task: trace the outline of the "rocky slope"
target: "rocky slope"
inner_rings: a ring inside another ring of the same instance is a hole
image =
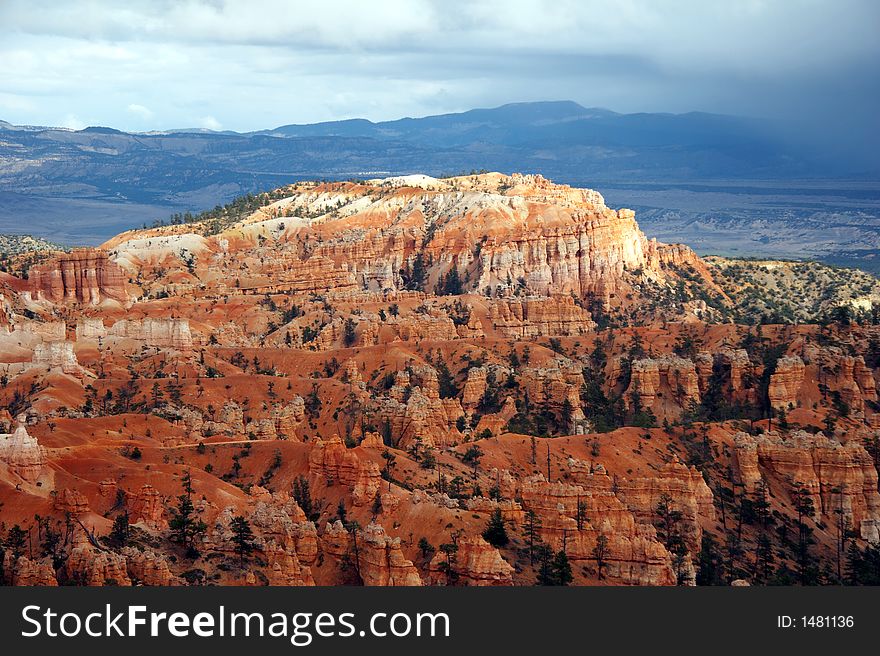
[[[731,581],[834,583],[840,542],[866,553],[878,542],[877,466],[880,443],[876,372],[880,359],[880,333],[869,314],[836,313],[826,324],[736,324],[737,292],[686,247],[657,244],[640,233],[632,211],[609,209],[597,192],[554,184],[538,176],[488,174],[442,179],[420,176],[345,183],[299,183],[251,200],[246,218],[216,213],[199,221],[121,234],[99,249],[55,253],[0,278],[0,497],[3,527],[2,580],[12,584],[295,585],[727,584]],[[796,533],[809,534],[806,551],[797,549]]]

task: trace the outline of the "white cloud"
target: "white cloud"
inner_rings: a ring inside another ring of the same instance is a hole
[[[133,103],[127,106],[127,111],[132,114],[145,121],[150,121],[154,117],[154,113],[148,108],[142,105]]]
[[[211,130],[218,131],[222,130],[222,124],[214,117],[209,115],[199,119],[199,123],[200,127]]]
[[[74,114],[67,114],[61,121],[57,123],[58,126],[67,128],[73,130],[81,130],[88,126]]]
[[[319,3],[293,3],[286,0],[130,0],[125,3],[97,0],[60,3],[53,0],[0,0],[0,62],[4,62],[0,118],[23,123],[57,123],[57,112],[67,112],[122,129],[186,127],[200,121],[205,127],[253,130],[285,124],[362,116],[375,120],[430,114],[523,100],[566,99],[623,111],[725,111],[737,113],[769,113],[774,94],[788,98],[785,113],[812,107],[815,97],[833,97],[841,107],[866,106],[857,97],[830,93],[831,83],[852,75],[853,61],[876,73],[880,47],[873,30],[880,21],[880,3],[875,0],[743,0],[732,4],[697,0],[557,0],[542,2],[519,0],[323,0]],[[878,85],[875,73],[862,86]]]

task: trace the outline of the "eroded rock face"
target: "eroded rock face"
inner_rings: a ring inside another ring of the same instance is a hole
[[[131,580],[142,585],[151,586],[171,586],[180,585],[180,581],[169,569],[168,561],[163,557],[148,549],[143,551],[130,547],[125,547],[122,551],[126,564],[126,571]]]
[[[190,323],[188,319],[180,318],[163,319],[159,318],[144,318],[142,319],[122,319],[113,324],[107,333],[112,336],[140,341],[148,346],[186,350],[193,347],[193,338],[190,328]]]
[[[98,549],[89,539],[82,529],[75,529],[74,536],[64,567],[65,576],[67,580],[76,584],[94,587],[107,585],[130,586],[131,580],[128,575],[126,556],[109,551]]]
[[[841,400],[846,403],[852,413],[863,416],[866,401],[877,402],[876,384],[871,370],[865,364],[863,356],[844,356],[837,359],[833,367],[835,373],[834,380],[828,382],[830,387],[840,393]]]
[[[438,446],[458,443],[462,438],[455,426],[456,420],[465,413],[457,398],[440,398],[437,371],[432,367],[424,365],[397,372],[394,385],[389,391],[388,396],[379,400],[377,411],[379,416],[390,425],[393,434],[399,436],[397,444],[398,448],[406,448],[418,441],[427,446]]]
[[[80,376],[84,374],[84,370],[79,364],[74,349],[73,341],[55,341],[51,342],[40,342],[34,349],[32,361],[34,365],[43,366],[59,370],[66,374]]]
[[[699,391],[702,396],[710,391],[711,385],[718,385],[718,390],[732,403],[754,403],[756,392],[754,381],[754,368],[745,349],[735,349],[725,348],[714,354],[703,351],[697,354],[694,362],[699,380]]]
[[[417,569],[410,560],[406,559],[402,552],[400,538],[392,538],[388,536],[382,526],[372,522],[359,532],[359,552],[360,576],[365,586],[421,586],[422,582]]]
[[[500,511],[504,520],[512,523],[517,526],[521,525],[525,514],[520,503],[513,500],[507,499],[498,500],[481,497],[468,498],[464,502],[464,506],[468,511],[490,514],[496,510]]]
[[[673,568],[671,555],[658,540],[653,526],[636,522],[634,515],[614,493],[600,488],[589,490],[580,485],[572,485],[565,483],[548,483],[541,474],[523,480],[520,492],[524,508],[535,512],[541,518],[541,536],[555,551],[565,547],[568,557],[574,561],[584,560],[595,562],[594,550],[601,534],[606,540],[606,568],[602,576],[619,583],[635,585],[674,585],[678,578]],[[578,503],[582,508],[583,518],[579,529],[577,521]]]
[[[514,569],[501,555],[498,549],[489,544],[480,536],[463,536],[458,540],[456,553],[449,556],[441,552],[436,554],[429,565],[429,578],[433,584],[445,584],[451,581],[448,571],[452,570],[455,583],[459,585],[478,586],[504,586],[513,585],[512,576]]]
[[[31,267],[28,278],[33,297],[37,300],[44,300],[55,303],[76,303],[90,305],[98,305],[106,301],[126,302],[128,297],[125,287],[126,274],[122,268],[110,260],[105,252],[91,249],[74,249],[69,253],[61,254],[45,263]]]
[[[778,361],[774,372],[770,377],[768,392],[770,403],[774,409],[787,410],[797,405],[797,398],[804,380],[805,366],[803,360],[797,355],[781,357]]]
[[[631,382],[626,394],[632,403],[633,393],[637,393],[643,407],[651,408],[659,417],[678,414],[682,408],[686,408],[692,403],[698,404],[700,400],[699,378],[693,361],[672,355],[667,355],[654,359],[639,359],[633,361]]]
[[[274,543],[270,543],[265,546],[265,551],[269,568],[268,575],[269,585],[276,586],[294,586],[299,587],[315,585],[310,568],[302,565],[295,552],[291,552]]]
[[[130,522],[135,523],[141,522],[146,526],[154,530],[164,530],[169,526],[165,514],[165,503],[159,492],[151,485],[145,483],[129,502]]]
[[[494,328],[508,338],[521,339],[557,335],[561,336],[584,335],[594,330],[597,326],[589,312],[577,305],[571,296],[556,295],[548,298],[544,297],[499,299],[493,302],[490,308],[489,317]]]
[[[748,491],[753,492],[766,476],[773,476],[794,491],[800,487],[812,498],[817,514],[822,514],[829,523],[835,522],[836,512],[841,512],[854,529],[865,539],[874,542],[880,541],[880,495],[877,490],[878,474],[871,457],[862,445],[854,441],[842,444],[821,434],[811,435],[802,431],[797,431],[787,436],[774,432],[753,437],[743,432],[735,436],[736,453],[741,477]]]
[[[7,551],[4,555],[3,562],[3,580],[6,585],[15,586],[57,586],[58,582],[51,558],[47,557],[37,560],[32,560],[23,554],[16,559],[11,551]]]
[[[581,405],[580,394],[580,389],[584,382],[581,364],[560,356],[553,361],[541,367],[525,367],[521,369],[519,384],[533,401],[541,400],[557,410],[561,410],[567,399],[572,408],[579,410]]]
[[[464,408],[472,408],[478,405],[483,398],[487,387],[487,377],[488,369],[483,366],[478,367],[472,367],[468,369],[467,378],[462,389],[461,403]]]
[[[692,554],[698,553],[702,535],[701,521],[709,522],[716,518],[712,492],[699,471],[676,460],[671,461],[659,469],[656,476],[651,476],[611,479],[600,465],[592,468],[582,461],[569,458],[568,465],[573,479],[588,491],[605,494],[614,493],[642,524],[650,524],[656,520],[658,505],[664,497],[668,498],[670,507],[675,511],[681,513],[680,532]]]
[[[56,496],[54,503],[55,510],[63,514],[68,513],[73,516],[82,515],[90,511],[88,500],[79,490],[67,488],[63,488]]]
[[[381,482],[380,470],[377,464],[359,457],[355,449],[348,449],[337,435],[325,441],[318,439],[313,444],[309,457],[309,474],[323,481],[332,481],[347,485],[351,488],[353,503],[358,506],[365,505],[373,501],[379,489]]]
[[[493,436],[500,435],[510,421],[517,413],[517,408],[513,397],[507,396],[500,412],[483,415],[480,419],[474,431],[477,436],[483,435],[486,431]],[[581,414],[574,419],[583,418],[583,414],[579,407],[574,411]],[[573,433],[578,431],[572,430]]]
[[[269,440],[280,439],[297,440],[296,429],[305,421],[305,406],[304,401],[301,397],[297,396],[287,404],[276,403],[272,405],[270,416],[249,422],[245,428],[245,432],[253,439]],[[231,423],[235,425],[235,419]]]
[[[297,563],[303,565],[312,565],[318,558],[318,540],[316,528],[313,522],[309,521],[302,510],[294,500],[286,496],[286,493],[278,493],[272,497],[272,502],[258,502],[249,518],[260,539],[268,545],[273,543],[288,553],[296,555]]]
[[[29,435],[24,425],[20,423],[12,434],[0,435],[0,461],[4,461],[11,471],[29,483],[35,483],[47,474],[46,450],[40,446],[36,438]]]

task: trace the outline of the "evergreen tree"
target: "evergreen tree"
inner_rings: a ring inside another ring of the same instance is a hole
[[[352,347],[356,341],[356,325],[354,320],[350,317],[344,322],[343,335],[343,342],[346,347]]]
[[[453,376],[444,360],[438,358],[438,361],[435,366],[438,373],[438,377],[439,395],[441,399],[448,398],[453,398],[457,396],[459,391],[457,387]]]
[[[798,486],[793,496],[794,505],[798,515],[797,525],[798,531],[797,558],[797,572],[801,585],[816,584],[818,577],[818,571],[815,565],[809,548],[815,541],[812,536],[813,530],[806,523],[806,519],[813,516],[815,512],[814,502],[806,489]]]
[[[527,541],[529,552],[530,563],[534,564],[535,554],[535,548],[541,541],[540,535],[541,521],[533,509],[529,509],[526,514],[523,526],[523,534]]]
[[[310,486],[308,481],[305,476],[300,475],[292,482],[292,494],[294,499],[303,511],[308,519],[315,521],[316,515],[310,491]]]
[[[438,284],[436,290],[435,290],[438,295],[459,295],[463,293],[461,280],[456,266],[454,264]]]
[[[232,520],[230,525],[233,533],[232,540],[235,546],[235,550],[239,557],[239,562],[242,566],[247,555],[254,551],[254,534],[248,521],[242,516],[235,516]]]
[[[9,529],[5,542],[4,550],[12,553],[14,560],[23,555],[25,546],[27,542],[28,532],[23,529],[17,523]]]
[[[597,574],[599,580],[604,580],[604,572],[603,572],[608,551],[608,538],[603,534],[599,534],[597,538],[596,543],[592,551],[592,557],[596,560]]]
[[[421,537],[418,543],[418,547],[420,551],[423,558],[428,559],[435,551],[435,549],[427,539],[426,537]]]
[[[466,464],[472,465],[474,478],[477,474],[477,469],[481,456],[482,458],[483,453],[479,446],[474,444],[468,447],[468,448],[462,456],[462,462]]]
[[[169,524],[172,534],[172,539],[185,547],[189,557],[195,557],[199,555],[194,545],[196,538],[204,534],[207,529],[207,525],[196,514],[192,499],[193,488],[190,472],[186,471],[182,478],[183,494],[178,496],[178,503],[176,507],[171,509],[171,517]]]
[[[535,550],[536,557],[540,562],[536,579],[537,584],[543,586],[552,586],[556,584],[556,579],[553,567],[553,553],[550,547],[545,544],[539,544]]]
[[[769,536],[766,532],[762,532],[758,538],[756,547],[755,574],[756,581],[763,584],[769,580],[772,570],[774,559],[772,544]]]
[[[455,569],[458,546],[454,541],[450,543],[444,543],[439,546],[440,550],[446,557],[445,561],[440,563],[440,570],[445,573],[447,585],[450,585],[456,581],[458,577],[458,573]]]
[[[509,538],[500,508],[496,509],[492,512],[488,524],[482,534],[483,538],[490,544],[496,547],[501,547],[506,546],[509,542]]]
[[[131,533],[129,513],[126,511],[116,516],[110,535],[111,541],[118,546],[123,547],[127,545]]]
[[[718,543],[714,536],[707,531],[703,533],[701,544],[701,548],[699,556],[699,564],[696,579],[697,585],[709,586],[710,585],[724,585],[723,572],[723,558],[720,551]]]
[[[568,557],[564,550],[559,550],[554,557],[552,564],[552,569],[554,584],[560,586],[566,586],[573,581],[573,575],[571,566]]]
[[[425,280],[427,276],[427,272],[424,254],[420,251],[413,260],[412,266],[407,262],[404,268],[400,273],[404,284],[404,288],[408,290],[418,291],[422,290]],[[392,316],[397,316],[396,311],[392,311]],[[396,310],[396,304],[393,309]]]

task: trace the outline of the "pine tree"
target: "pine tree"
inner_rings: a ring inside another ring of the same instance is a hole
[[[772,570],[774,559],[772,544],[769,537],[766,533],[761,533],[758,538],[756,547],[755,576],[758,583],[765,583],[769,580]]]
[[[445,561],[440,563],[440,570],[445,573],[447,585],[454,583],[458,577],[458,573],[455,569],[458,546],[454,541],[450,543],[444,543],[439,546],[440,550],[446,557]]]
[[[441,399],[456,397],[459,392],[454,379],[447,365],[444,360],[439,359],[435,366],[438,374],[438,379],[439,395]]]
[[[540,544],[536,549],[536,555],[540,563],[536,579],[537,584],[543,586],[552,586],[556,584],[556,579],[553,567],[553,553],[549,546],[545,544]]]
[[[566,586],[573,581],[573,575],[571,566],[568,557],[564,550],[559,550],[554,557],[552,564],[552,569],[554,584],[560,586]]]
[[[315,517],[314,507],[310,491],[310,486],[308,481],[304,476],[300,475],[292,482],[292,494],[294,499],[303,511],[307,518],[314,521]]]
[[[578,496],[575,515],[576,525],[578,531],[582,530],[586,519],[587,503]]]
[[[597,575],[600,581],[604,579],[604,575],[603,571],[608,551],[608,538],[603,534],[599,534],[595,545],[592,551],[592,556],[596,561],[597,571]]]
[[[354,345],[356,341],[356,325],[354,320],[350,317],[344,322],[343,337],[343,342],[346,347],[350,347]]]
[[[246,556],[254,551],[254,534],[248,521],[242,516],[235,516],[232,520],[230,525],[233,533],[232,541],[235,545],[235,550],[239,557],[239,563],[243,566]]]
[[[662,493],[657,505],[655,511],[660,521],[658,535],[668,550],[672,546],[678,533],[678,529],[679,523],[682,518],[682,513],[674,509],[672,505],[673,501],[670,495]]]
[[[483,538],[490,544],[496,547],[501,547],[506,546],[509,542],[509,538],[503,518],[501,510],[496,508],[492,513],[488,524],[482,534]]]
[[[541,520],[533,510],[529,509],[526,514],[525,521],[523,525],[523,533],[528,543],[530,563],[534,565],[535,555],[535,546],[541,542],[540,536]]]
[[[431,544],[426,537],[421,537],[418,543],[418,547],[420,551],[423,558],[427,559],[435,552],[435,548]]]
[[[696,583],[701,586],[724,585],[723,574],[723,558],[717,541],[711,533],[704,532],[702,537],[696,579]]]
[[[116,517],[110,534],[110,538],[113,543],[122,547],[126,546],[131,534],[129,513],[126,511]]]
[[[27,542],[28,533],[17,524],[9,529],[5,543],[5,550],[10,551],[15,559],[21,556],[24,552],[24,548]]]
[[[435,292],[439,295],[458,295],[462,294],[462,283],[456,266],[453,265],[444,277],[439,281]]]
[[[806,523],[805,518],[815,515],[815,508],[813,500],[806,489],[799,486],[793,496],[794,505],[798,515],[797,525],[798,531],[797,560],[797,570],[801,586],[815,583],[817,574],[809,548],[815,541],[812,536],[813,531]]]
[[[847,548],[846,555],[846,578],[845,580],[848,585],[857,585],[861,584],[862,555],[855,541],[851,540]]]
[[[207,526],[197,515],[192,500],[193,487],[190,472],[186,471],[182,478],[183,494],[179,495],[177,507],[170,510],[172,515],[169,525],[174,540],[186,548],[189,557],[198,557],[198,552],[195,548],[195,539],[205,533]]]

